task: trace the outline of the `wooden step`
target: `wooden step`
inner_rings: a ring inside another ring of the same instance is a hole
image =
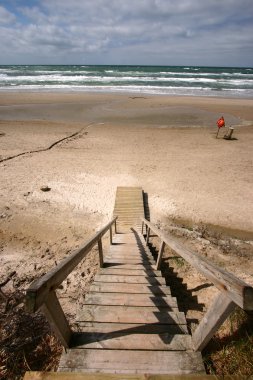
[[[160,350],[169,351],[184,351],[192,349],[192,341],[190,335],[175,334],[173,335],[167,333],[157,334],[141,334],[125,332],[124,331],[107,333],[95,332],[87,332],[83,331],[80,333],[76,333],[72,339],[71,343],[71,347],[80,348],[91,349],[132,350],[162,351]]]
[[[124,269],[133,271],[140,270],[149,271],[153,271],[155,267],[155,265],[149,263],[147,264],[140,264],[122,263],[114,263],[113,261],[111,262],[105,262],[104,264],[104,268],[106,269],[110,268],[110,270],[113,269]]]
[[[85,305],[84,309],[79,311],[76,320],[84,322],[86,321],[90,322],[95,321],[95,322],[116,323],[143,323],[147,324],[152,323],[169,324],[167,325],[175,324],[179,325],[182,324],[186,324],[186,321],[184,313],[176,311],[164,311],[164,309],[159,310],[159,307],[148,307],[150,308],[143,307],[121,306],[113,306],[89,305]]]
[[[162,295],[166,296],[167,295],[171,295],[171,292],[169,287],[165,286],[153,286],[155,285],[148,286],[144,284],[139,284],[109,283],[93,282],[91,286],[90,287],[90,291],[94,292],[111,293],[131,293],[136,294],[134,293],[145,294]]]
[[[157,334],[161,334],[165,333],[172,334],[181,334],[188,335],[188,329],[186,324],[177,325],[175,324],[172,325],[156,323],[152,324],[136,324],[130,323],[132,324],[120,323],[114,323],[84,322],[80,321],[79,324],[80,329],[85,332],[99,332],[103,333],[118,332],[122,332],[122,331],[130,333]]]
[[[134,276],[134,275],[129,276],[106,274],[100,274],[95,276],[94,281],[99,282],[117,283],[140,284],[140,283],[150,285],[165,285],[165,279],[162,277],[158,278],[154,277]]]
[[[106,256],[104,259],[104,261],[108,263],[123,264],[132,264],[139,265],[137,264],[146,265],[155,265],[155,261],[150,259],[151,260],[145,259],[136,259],[126,258],[114,257],[110,257]]]
[[[119,268],[112,267],[111,267],[104,269],[100,269],[99,274],[116,275],[123,275],[127,276],[134,275],[141,276],[158,277],[158,278],[162,277],[160,271],[154,270],[134,269],[136,270],[131,269],[118,267]]]
[[[125,259],[138,261],[139,260],[146,261],[154,263],[156,263],[151,255],[142,254],[138,253],[130,255],[128,251],[125,251],[127,252],[121,254],[117,252],[113,252],[109,254],[108,254],[104,257],[110,259],[115,259],[115,262],[117,259],[121,259],[123,260]]]
[[[187,374],[192,373],[199,374],[204,373],[204,369],[201,358],[201,354],[198,352],[184,351],[152,351],[130,350],[110,350],[88,349],[74,349],[65,354],[62,355],[59,365],[59,370],[62,371],[99,372],[109,373],[134,374],[138,373],[159,374]]]
[[[151,257],[153,258],[151,254],[150,253],[143,250],[138,250],[137,246],[135,249],[131,249],[131,247],[123,246],[118,245],[120,246],[116,246],[106,255],[109,255],[114,256],[115,254],[133,256],[133,257],[136,256]]]
[[[152,296],[147,294],[115,293],[102,293],[90,292],[85,296],[85,300],[84,304],[97,305],[104,305],[111,306],[109,305],[128,306],[132,306],[153,307],[155,306],[160,308],[164,307],[169,309],[177,308],[177,301],[175,297],[167,296]]]
[[[200,375],[188,375],[190,374],[182,375],[175,375],[139,374],[124,374],[124,380],[200,380]],[[70,380],[70,376],[69,372],[44,372],[30,371],[25,374],[24,380]],[[71,380],[122,380],[122,374],[102,373],[94,373],[86,372],[88,373],[76,372],[71,372]],[[201,374],[201,380],[217,380],[217,375],[211,375]],[[234,375],[230,375],[228,380],[238,380],[238,376]]]

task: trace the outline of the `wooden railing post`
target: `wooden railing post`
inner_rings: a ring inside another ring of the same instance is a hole
[[[110,228],[110,245],[114,244],[113,243],[112,232],[112,225]]]
[[[98,248],[99,254],[100,268],[102,268],[104,263],[103,258],[103,253],[102,240],[100,237],[98,240]]]
[[[197,328],[194,332],[192,336],[193,343],[193,347],[195,351],[201,351],[207,344],[210,341],[214,334],[235,308],[236,304],[224,293],[222,292],[217,295],[212,304],[200,322]]]
[[[115,229],[115,234],[117,234],[117,230],[116,221],[116,219],[114,223]]]
[[[148,245],[149,241],[150,229],[149,227],[147,230],[146,241],[146,245]]]
[[[163,241],[162,241],[160,247],[157,259],[156,268],[156,270],[159,270],[161,266],[162,257],[164,250],[165,246],[165,242]]]
[[[141,233],[143,236],[144,232],[144,221],[142,221],[142,226]]]
[[[42,307],[45,314],[52,328],[53,329],[65,348],[68,348],[72,334],[72,332],[64,313],[57,297],[55,291],[51,291]]]

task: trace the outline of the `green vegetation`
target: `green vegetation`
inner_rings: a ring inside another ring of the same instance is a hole
[[[246,313],[238,307],[227,321],[226,321],[207,347],[204,353],[205,364],[207,369],[207,372],[221,377],[228,375],[248,376],[253,375],[253,316]]]

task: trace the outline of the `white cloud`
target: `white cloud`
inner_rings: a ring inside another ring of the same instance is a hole
[[[11,13],[6,9],[2,6],[0,4],[0,25],[7,25],[11,23],[14,23],[16,19],[15,15],[14,15]]]
[[[200,0],[182,0],[178,1],[166,0],[81,0],[39,0],[34,7],[25,6],[16,10],[16,23],[15,16],[4,8],[0,6],[0,19],[6,20],[1,30],[0,43],[6,55],[17,61],[26,55],[26,59],[33,63],[38,63],[42,60],[51,63],[61,63],[63,59],[68,63],[88,63],[183,64],[252,65],[253,59],[253,45],[252,41],[253,29],[253,0],[243,0],[239,2],[234,0],[211,0],[207,2]],[[16,52],[12,51],[15,46]]]

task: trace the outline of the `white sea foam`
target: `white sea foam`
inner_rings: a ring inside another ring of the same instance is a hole
[[[232,96],[244,96],[253,98],[253,69],[208,68],[192,67],[144,67],[138,66],[134,67],[110,66],[78,66],[0,66],[0,90],[29,90],[34,91],[38,90],[47,91],[85,91],[108,92],[128,92],[152,94],[189,95],[193,95],[204,96],[208,95],[219,96],[224,96],[229,93]]]

